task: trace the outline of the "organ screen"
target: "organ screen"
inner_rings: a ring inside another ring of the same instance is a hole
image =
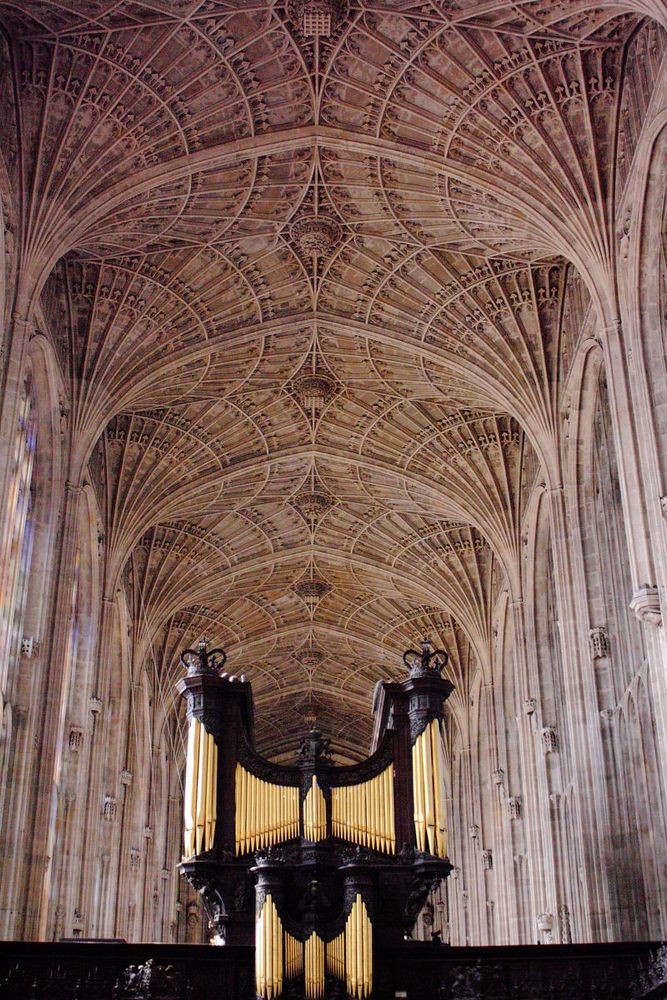
[[[454,687],[442,674],[448,656],[424,640],[420,651],[408,650],[403,658],[409,674],[403,682],[380,682],[374,699],[375,735],[373,752],[358,765],[336,766],[329,742],[314,727],[303,737],[293,765],[278,765],[261,756],[254,747],[254,716],[251,683],[222,672],[226,657],[222,650],[208,651],[205,642],[181,655],[187,674],[176,685],[187,704],[188,733],[185,780],[182,873],[203,896],[218,943],[255,944],[255,993],[261,1000],[282,997],[290,983],[297,982],[303,996],[317,1000],[337,984],[342,996],[373,998],[375,958],[379,950],[399,943],[407,936],[427,895],[452,869],[446,853],[447,807],[450,797],[444,741],[444,704]]]

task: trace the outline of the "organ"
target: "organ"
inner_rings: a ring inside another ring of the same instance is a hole
[[[264,1000],[285,996],[370,998],[379,995],[374,957],[378,947],[398,946],[408,934],[427,895],[452,870],[446,852],[447,787],[443,741],[443,707],[454,686],[441,675],[448,655],[424,640],[420,651],[407,650],[403,659],[408,672],[404,681],[380,681],[374,696],[374,735],[371,755],[356,765],[336,766],[327,740],[314,728],[303,738],[293,765],[275,764],[255,750],[253,698],[249,681],[223,673],[226,658],[223,650],[208,651],[206,641],[180,655],[187,674],[178,681],[177,690],[186,699],[188,733],[185,783],[182,873],[202,895],[219,942],[255,945],[256,996]]]

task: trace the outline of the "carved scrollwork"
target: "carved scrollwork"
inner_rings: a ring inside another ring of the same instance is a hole
[[[159,964],[152,958],[140,965],[132,965],[127,968],[114,990],[114,1000],[186,1000],[192,995],[192,988],[188,980],[171,965]]]

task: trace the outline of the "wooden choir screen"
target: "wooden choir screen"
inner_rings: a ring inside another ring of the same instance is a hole
[[[275,764],[255,751],[252,692],[250,682],[220,674],[226,657],[220,649],[208,653],[205,642],[181,655],[188,672],[176,685],[186,700],[189,731],[185,781],[183,874],[204,897],[218,940],[231,944],[255,944],[256,995],[263,1000],[280,997],[291,983],[309,1000],[332,994],[362,999],[374,997],[374,952],[403,941],[430,889],[452,870],[446,855],[446,772],[443,745],[444,703],[454,687],[441,675],[447,656],[424,641],[420,652],[409,650],[403,657],[409,672],[404,682],[383,682],[375,699],[376,739],[371,755],[353,766],[336,766],[329,742],[314,728],[303,738],[292,766]]]

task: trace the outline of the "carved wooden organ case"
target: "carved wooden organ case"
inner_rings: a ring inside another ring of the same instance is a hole
[[[452,871],[446,852],[446,786],[443,744],[443,705],[454,686],[440,675],[447,656],[424,641],[420,652],[408,650],[403,659],[410,672],[403,682],[379,682],[374,696],[374,750],[361,764],[335,766],[327,740],[314,728],[303,738],[294,766],[276,765],[258,754],[254,747],[251,683],[222,674],[225,658],[222,650],[207,651],[205,642],[181,655],[188,672],[177,684],[177,691],[187,699],[188,741],[185,785],[183,874],[203,897],[219,943],[255,945],[256,993],[259,998],[347,996],[361,998],[379,996],[373,958],[379,948],[398,947],[410,931],[430,889]]]

